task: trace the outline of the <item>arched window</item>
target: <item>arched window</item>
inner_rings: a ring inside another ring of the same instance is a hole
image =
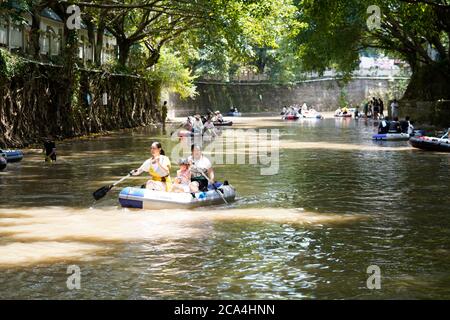
[[[50,35],[47,27],[45,30],[45,32],[42,32],[40,36],[40,42],[41,54],[47,54],[49,53],[50,45]]]
[[[55,42],[55,37],[57,41],[57,38],[58,36],[54,29],[50,26],[48,26],[47,29],[48,39],[49,45],[49,49],[48,51],[49,55],[54,55],[55,51],[57,50],[57,46]]]

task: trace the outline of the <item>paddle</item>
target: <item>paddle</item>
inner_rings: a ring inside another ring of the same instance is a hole
[[[171,133],[170,136],[171,136],[180,129],[186,125],[187,121],[182,122],[179,126],[178,126],[176,130]]]
[[[228,201],[225,198],[224,194],[220,192],[213,182],[211,180],[202,170],[195,166],[193,166],[197,171],[201,173],[203,177],[205,177],[208,181],[213,187],[215,191],[219,194],[226,205],[229,205]]]
[[[93,195],[94,199],[97,201],[101,199],[106,196],[107,193],[114,187],[120,183],[124,181],[131,176],[131,173],[130,173],[125,177],[124,177],[118,181],[112,184],[113,185],[105,186],[103,187],[94,192]]]
[[[450,132],[450,131],[446,131],[448,132],[443,136],[440,138],[438,142],[440,142],[449,136]]]

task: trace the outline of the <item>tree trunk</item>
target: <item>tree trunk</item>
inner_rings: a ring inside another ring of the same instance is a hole
[[[101,20],[98,25],[97,28],[97,38],[96,42],[95,51],[94,61],[96,66],[101,66],[102,63],[101,58],[103,48],[104,36],[105,28],[105,24],[103,20]]]
[[[119,52],[119,64],[122,66],[126,66],[128,61],[129,56],[131,47],[130,42],[126,40],[118,40]]]
[[[30,47],[29,45],[30,54],[34,59],[39,60],[40,54],[40,20],[41,22],[40,13],[40,8],[35,8],[32,13],[32,23],[30,33]]]
[[[267,49],[263,48],[259,48],[261,49],[257,49],[257,59],[256,64],[258,71],[259,74],[263,74],[264,73],[267,61]]]
[[[449,62],[450,60],[450,48],[447,48],[447,58]],[[447,36],[450,43],[450,32],[447,32]]]
[[[63,136],[73,136],[75,125],[73,115],[73,101],[75,90],[75,83],[76,79],[75,74],[75,70],[77,59],[78,45],[78,31],[68,29],[67,24],[64,24],[64,48],[63,52],[64,66],[62,70],[61,77],[58,81],[58,90],[61,94],[58,95],[58,99],[53,103],[54,107],[56,122],[53,126],[57,128],[56,132]],[[56,1],[50,6],[65,22],[69,18],[69,14],[67,14],[67,8],[69,4]]]
[[[450,63],[447,61],[445,62],[441,62],[420,66],[414,71],[407,89],[403,98],[407,100],[427,101],[450,100],[450,76],[447,71],[450,67]]]
[[[158,49],[156,50],[150,51],[150,55],[148,59],[147,60],[146,67],[149,68],[150,68],[158,63],[159,60],[161,55],[160,53],[160,49]]]
[[[96,47],[95,27],[94,22],[93,24],[92,18],[85,18],[85,22],[87,26],[88,34],[88,41],[91,47],[91,51],[92,50],[90,59],[94,62],[94,58]]]

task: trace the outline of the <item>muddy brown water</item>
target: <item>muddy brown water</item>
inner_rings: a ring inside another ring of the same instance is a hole
[[[217,298],[244,299],[301,299],[450,298],[450,201],[448,196],[450,159],[449,154],[429,153],[414,150],[405,142],[371,142],[370,137],[374,130],[372,122],[336,119],[290,123],[268,118],[240,118],[236,127],[243,129],[241,135],[254,135],[257,129],[279,130],[279,173],[271,176],[261,175],[262,164],[217,164],[218,179],[227,179],[237,188],[238,198],[234,204],[188,211],[182,210],[141,211],[122,209],[118,202],[119,187],[98,203],[94,203],[91,195],[94,190],[119,178],[147,159],[149,142],[160,139],[169,155],[179,142],[158,130],[140,129],[87,140],[58,144],[59,161],[55,164],[44,164],[41,154],[29,150],[23,162],[9,165],[6,171],[0,173],[0,298],[113,299]],[[381,270],[381,290],[369,290],[366,285],[367,267],[377,265]],[[75,264],[81,269],[81,290],[67,289],[67,267]],[[143,184],[143,177],[127,181],[122,186]],[[245,149],[235,148],[235,153],[245,153]]]

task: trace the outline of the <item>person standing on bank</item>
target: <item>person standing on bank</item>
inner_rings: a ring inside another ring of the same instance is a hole
[[[363,107],[363,109],[364,115],[366,119],[368,118],[369,108],[369,102],[367,101],[365,101]]]
[[[215,184],[215,174],[210,160],[202,154],[202,148],[198,145],[192,145],[191,150],[191,155],[188,159],[188,161],[191,165],[192,178],[192,182],[198,182],[199,186],[199,190],[204,192],[208,191],[208,187],[209,183]],[[206,177],[209,177],[209,182],[208,180]]]
[[[380,114],[380,118],[383,119],[384,117],[384,103],[382,99],[380,97],[378,101],[379,102]]]
[[[168,102],[166,101],[165,100],[161,109],[161,115],[163,127],[165,127],[165,125],[167,120],[168,108]]]
[[[399,116],[399,105],[397,100],[395,98],[391,104],[391,114],[392,112],[391,117],[394,118],[398,118]]]
[[[170,159],[166,156],[161,144],[158,142],[154,142],[151,146],[151,158],[145,161],[142,166],[138,169],[132,171],[129,173],[133,176],[138,176],[147,171],[150,174],[151,178],[146,185],[146,189],[157,191],[164,191],[169,192],[172,188],[172,182],[170,177],[170,173],[171,163]]]
[[[45,160],[45,162],[55,162],[57,161],[56,148],[56,144],[53,139],[52,136],[48,136],[46,140],[44,142],[44,151],[46,155]]]

